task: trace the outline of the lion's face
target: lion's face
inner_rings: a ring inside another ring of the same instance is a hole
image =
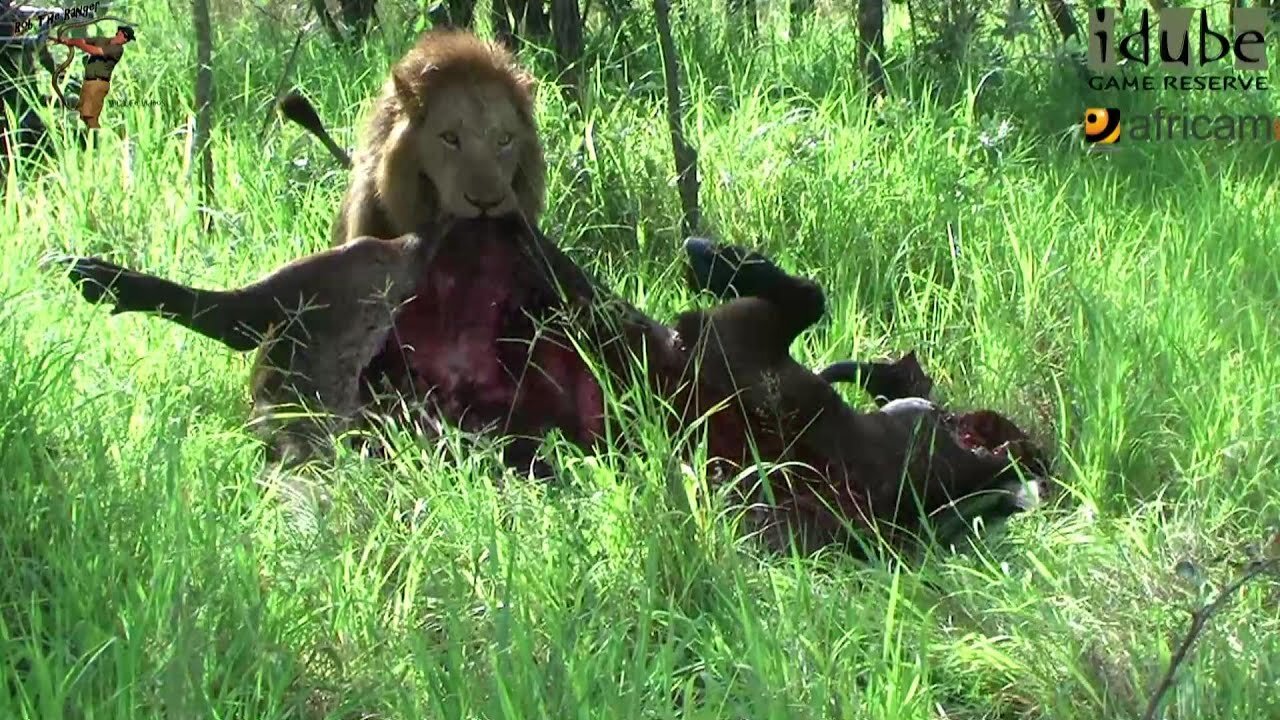
[[[502,215],[522,208],[516,188],[523,158],[527,156],[529,147],[538,143],[535,129],[522,118],[503,87],[495,84],[449,85],[435,91],[413,135],[413,143],[423,174],[436,191],[440,212],[460,218]]]

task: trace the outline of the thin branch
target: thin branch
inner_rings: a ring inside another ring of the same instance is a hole
[[[1233,582],[1225,587],[1211,603],[1193,612],[1187,633],[1172,657],[1164,676],[1151,697],[1143,716],[1143,720],[1154,720],[1160,704],[1165,694],[1172,688],[1179,666],[1185,661],[1192,646],[1204,629],[1209,619],[1233,599],[1238,590],[1246,584],[1259,576],[1280,571],[1280,557],[1274,557],[1267,560],[1253,563],[1248,570]]]
[[[258,136],[259,146],[264,141],[266,133],[276,112],[276,104],[286,84],[296,65],[297,57],[302,41],[314,26],[316,21],[312,20],[299,29],[285,64],[275,86],[275,91],[267,108]]]
[[[682,125],[681,92],[679,81],[679,65],[669,17],[670,8],[668,0],[652,0],[661,51],[667,99],[667,116],[673,148],[673,152],[677,174],[677,182],[683,211],[682,230],[686,236],[695,235],[700,224],[700,212],[698,200],[699,184],[697,165],[698,152],[687,141]]]
[[[212,67],[212,34],[208,0],[193,0],[192,5],[196,43],[195,103],[196,107],[193,149],[199,160],[201,203],[204,207],[202,227],[207,233],[211,228],[212,216],[210,212],[214,205],[214,169],[211,149],[212,127],[214,119],[214,75]]]

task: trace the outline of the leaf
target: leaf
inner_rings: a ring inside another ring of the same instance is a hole
[[[997,31],[1005,41],[1011,41],[1021,36],[1033,34],[1033,22],[1035,18],[1034,10],[1024,8],[1012,9],[1003,16],[1003,24]]]

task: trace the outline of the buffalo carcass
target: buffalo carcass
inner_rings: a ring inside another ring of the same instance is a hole
[[[986,492],[998,497],[987,515],[1009,515],[1023,507],[1022,478],[1047,474],[1041,455],[1022,431],[992,410],[951,416],[921,398],[894,398],[877,412],[861,413],[845,403],[828,381],[793,360],[788,347],[823,311],[818,286],[773,267],[740,284],[738,295],[709,309],[683,312],[672,326],[660,324],[600,285],[537,230],[518,218],[478,218],[388,240],[365,238],[293,261],[248,286],[228,291],[201,290],[89,257],[63,260],[87,301],[113,303],[115,312],[151,311],[239,350],[258,349],[252,392],[270,462],[296,465],[329,452],[334,430],[364,420],[371,409],[384,409],[378,387],[402,398],[428,398],[429,414],[464,428],[536,439],[555,429],[583,449],[598,449],[607,435],[602,379],[616,386],[639,382],[668,401],[672,431],[703,417],[714,478],[736,477],[733,468],[757,463],[770,479],[769,503],[758,482],[741,489],[774,541],[794,537],[802,550],[847,543],[872,528],[891,543],[916,535],[924,518],[956,508],[955,500]],[[700,239],[687,243],[696,281],[698,260],[720,250]],[[326,420],[278,413],[285,405],[302,405]],[[724,294],[704,272],[700,286]],[[508,458],[529,462],[528,446]]]

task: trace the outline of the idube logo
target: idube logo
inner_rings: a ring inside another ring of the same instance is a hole
[[[1089,78],[1089,86],[1096,90],[1118,89],[1144,91],[1157,90],[1266,90],[1268,62],[1266,47],[1267,8],[1234,7],[1232,27],[1225,31],[1211,27],[1207,9],[1163,8],[1158,11],[1158,21],[1153,45],[1151,11],[1144,8],[1140,12],[1138,29],[1122,37],[1116,37],[1116,8],[1103,7],[1089,11],[1088,44],[1088,68],[1096,74]],[[1235,74],[1193,73],[1192,68],[1217,69],[1214,65],[1229,58]],[[1114,76],[1118,69],[1144,71],[1156,62],[1165,76],[1134,75]],[[1191,30],[1193,17],[1197,19],[1194,39]]]

